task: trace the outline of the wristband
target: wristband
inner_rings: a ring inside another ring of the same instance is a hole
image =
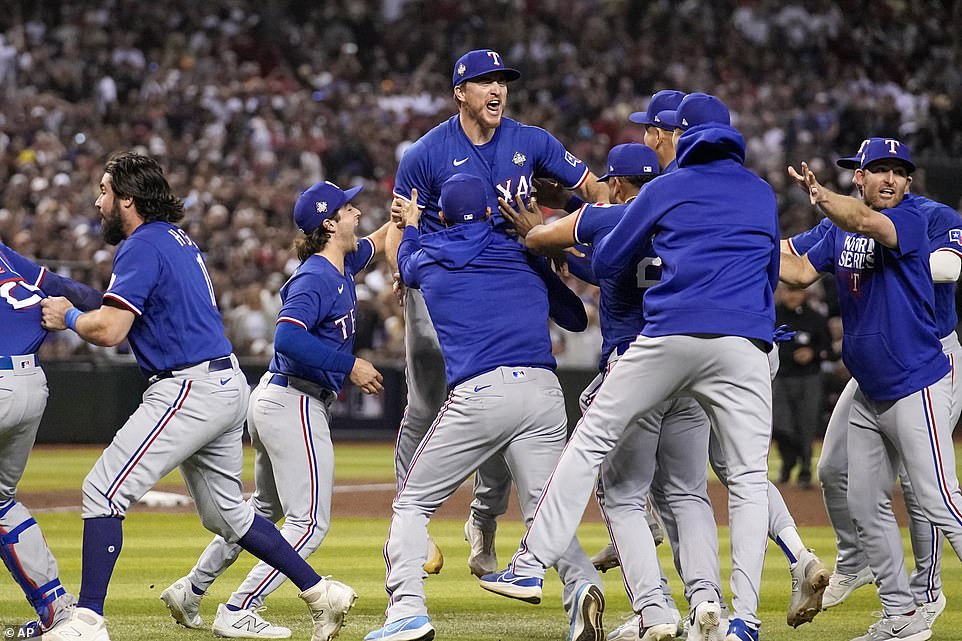
[[[72,307],[67,310],[64,317],[65,323],[67,327],[75,332],[77,332],[76,324],[77,320],[82,313],[81,311],[76,308]]]

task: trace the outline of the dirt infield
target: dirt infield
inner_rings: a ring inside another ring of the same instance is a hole
[[[392,484],[381,482],[340,484],[335,487],[332,510],[334,517],[390,517],[394,492]],[[816,489],[805,490],[793,485],[784,485],[779,488],[790,510],[799,526],[823,526],[829,524],[824,508],[820,491]],[[75,509],[80,505],[80,489],[73,491],[21,492],[18,498],[36,512]],[[441,507],[435,518],[458,520],[465,518],[471,498],[471,485],[469,481],[463,485],[449,501]],[[709,494],[715,510],[716,520],[719,524],[727,524],[727,493],[724,487],[717,483],[710,483]],[[600,516],[596,503],[591,501],[584,517],[591,521],[600,521]],[[517,520],[521,518],[516,498],[511,499],[507,518]],[[900,523],[905,523],[905,513],[901,498],[897,496],[895,502],[897,516]],[[157,486],[157,490],[185,493],[184,486]],[[190,507],[160,509],[161,511],[192,512]],[[249,492],[254,488],[250,486],[244,489]],[[138,510],[153,509],[139,506]]]

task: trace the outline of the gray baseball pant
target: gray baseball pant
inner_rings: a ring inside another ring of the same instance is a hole
[[[249,502],[254,511],[275,522],[285,518],[279,532],[305,560],[318,548],[329,530],[334,473],[334,454],[330,434],[330,399],[320,400],[291,387],[283,387],[269,383],[273,375],[267,372],[251,395],[248,413],[248,427],[255,453],[255,491]],[[207,546],[188,576],[192,584],[205,591],[235,561],[243,548],[218,536]],[[228,604],[243,609],[256,608],[286,580],[286,575],[260,560],[229,599]]]
[[[858,388],[857,382],[852,378],[842,392],[834,408],[824,438],[817,469],[826,509],[836,535],[837,553],[835,571],[854,575],[869,565],[858,538],[849,508],[847,492],[848,484],[848,453],[847,444],[852,400]],[[900,472],[899,477],[909,518],[909,531],[916,565],[910,576],[911,589],[918,603],[935,602],[942,590],[940,571],[943,539],[941,533],[926,519],[907,475]],[[952,332],[941,340],[944,353],[955,363],[962,363],[962,350],[956,333]],[[956,425],[962,412],[962,385],[955,389],[949,422],[952,426]]]
[[[414,453],[435,419],[448,391],[445,375],[445,366],[438,339],[421,292],[415,289],[407,289],[405,296],[405,333],[407,404],[397,435],[395,457],[396,479],[399,487],[407,472]],[[496,530],[496,518],[506,512],[510,494],[511,476],[502,458],[496,456],[480,465],[475,475],[474,498],[471,507],[472,518],[478,527],[486,531]]]
[[[251,526],[255,514],[242,498],[242,435],[249,391],[246,379],[232,354],[233,370],[209,372],[207,362],[175,372],[173,377],[154,381],[144,393],[142,402],[102,453],[83,483],[82,518],[124,517],[129,506],[135,503],[161,478],[178,466],[194,501],[202,523],[206,528],[232,542],[239,540]]]
[[[384,551],[387,570],[385,586],[390,598],[386,614],[388,623],[412,616],[426,616],[423,568],[427,538],[427,524],[431,516],[477,467],[496,454],[502,456],[517,485],[520,503],[526,522],[530,522],[538,498],[565,444],[567,421],[562,390],[555,374],[543,368],[500,367],[464,382],[454,388],[416,452],[394,502],[394,515]],[[586,582],[602,587],[601,579],[573,534],[555,561],[563,586],[563,601],[567,611],[574,607],[577,589]]]
[[[877,402],[868,398],[859,390],[854,394],[849,419],[847,451],[860,453],[849,458],[848,481],[848,504],[858,537],[876,580],[880,599],[887,614],[903,614],[915,609],[916,598],[911,589],[904,562],[903,546],[898,525],[891,508],[892,488],[900,470],[910,481],[921,509],[929,522],[939,528],[962,559],[962,499],[956,475],[951,420],[953,398],[957,384],[954,368],[941,380],[897,401]]]
[[[48,389],[45,375],[32,356],[24,357],[13,356],[14,369],[0,371],[0,557],[34,609],[42,617],[48,614],[52,601],[66,593],[60,582],[58,564],[46,542],[39,526],[27,508],[16,500],[17,486],[22,476],[39,427],[48,397]]]
[[[768,515],[767,474],[767,454],[771,431],[771,389],[766,354],[747,339],[729,336],[710,338],[675,335],[652,338],[639,335],[615,366],[590,407],[577,426],[541,498],[534,519],[511,564],[514,573],[524,576],[543,576],[545,567],[553,563],[571,540],[596,483],[598,470],[625,431],[639,418],[670,398],[690,395],[701,404],[718,434],[729,468],[729,511],[731,524],[733,615],[757,626],[758,595],[765,553]]]

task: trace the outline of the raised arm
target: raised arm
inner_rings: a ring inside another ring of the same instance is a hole
[[[787,172],[794,180],[808,191],[811,204],[817,206],[841,229],[869,237],[892,249],[898,246],[898,238],[895,224],[884,214],[875,210],[856,198],[841,195],[821,185],[807,163],[802,162],[800,172],[790,165]]]

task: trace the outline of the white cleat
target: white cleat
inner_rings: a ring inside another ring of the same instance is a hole
[[[821,561],[812,550],[804,550],[790,569],[792,578],[792,590],[787,615],[787,624],[795,628],[802,624],[811,622],[822,608],[824,594],[830,582],[829,572]]]
[[[203,621],[199,614],[199,608],[203,595],[195,595],[186,576],[176,581],[162,592],[159,597],[166,605],[173,619],[179,624],[192,629],[200,629],[204,627]]]
[[[291,637],[291,630],[285,627],[274,625],[262,618],[259,612],[264,608],[250,609],[244,609],[235,611],[228,609],[225,604],[219,604],[212,628],[213,636],[227,638],[274,639],[282,639]]]
[[[444,560],[442,552],[430,536],[428,536],[426,554],[426,560],[423,566],[423,570],[428,574],[439,574],[443,566]]]
[[[652,625],[645,629],[641,636],[641,641],[670,641],[675,638],[677,628],[676,624],[670,623]]]
[[[67,619],[42,635],[42,640],[47,641],[110,641],[105,625],[104,617],[86,608],[75,607]]]
[[[345,584],[325,577],[316,584],[298,595],[308,604],[314,624],[311,641],[329,641],[336,637],[343,624],[347,612],[352,608],[358,597],[355,591]]]
[[[634,614],[623,623],[608,634],[605,641],[640,641],[640,615]]]
[[[687,637],[687,641],[714,641],[718,638],[721,619],[721,609],[719,603],[714,601],[704,601],[696,606],[689,614]]]
[[[932,633],[921,611],[917,610],[912,616],[895,615],[889,616],[882,614],[880,620],[870,626],[866,634],[855,638],[850,641],[888,641],[892,640],[905,641],[924,641],[932,637]]]
[[[945,610],[947,601],[944,593],[940,593],[936,600],[931,602],[921,603],[918,607],[930,628],[932,627],[937,619],[942,613]]]
[[[870,568],[866,567],[853,574],[849,574],[835,571],[830,575],[828,587],[824,591],[822,601],[822,609],[826,610],[840,604],[846,599],[857,589],[873,582],[874,578]]]
[[[469,568],[472,574],[479,578],[485,575],[497,572],[499,568],[495,547],[495,530],[487,531],[483,530],[475,524],[473,518],[469,517],[464,526],[465,540],[469,543],[471,550],[468,562]]]

